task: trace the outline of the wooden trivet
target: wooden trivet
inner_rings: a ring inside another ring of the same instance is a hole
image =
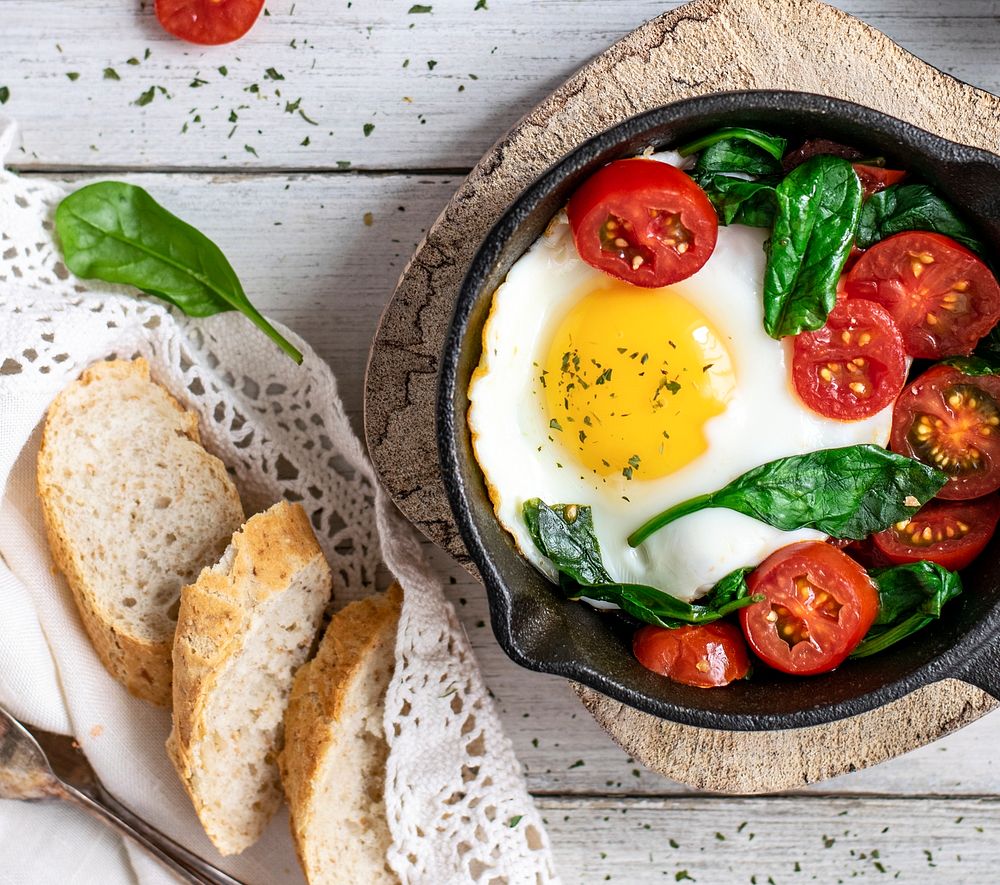
[[[747,89],[782,89],[821,93],[872,107],[955,141],[996,152],[1000,144],[1000,98],[953,79],[910,54],[872,27],[816,0],[697,0],[640,26],[580,70],[529,113],[485,155],[452,198],[409,263],[382,318],[371,352],[365,390],[365,425],[369,449],[379,475],[402,512],[429,537],[473,571],[454,524],[439,473],[435,427],[435,406],[439,355],[461,281],[482,238],[516,195],[559,157],[598,132],[650,108],[706,93]],[[953,679],[922,689],[884,708],[830,725],[787,731],[756,733],[715,731],[674,724],[636,711],[582,686],[574,686],[586,708],[626,751],[648,767],[684,784],[717,791],[747,793],[788,789],[881,762],[936,739],[982,716],[998,704],[982,691]]]

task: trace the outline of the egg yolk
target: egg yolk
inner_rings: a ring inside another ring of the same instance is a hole
[[[705,422],[724,411],[736,385],[732,361],[713,325],[697,308],[671,288],[651,290],[613,282],[606,287],[586,292],[572,307],[555,330],[538,377],[544,393],[551,438],[570,451],[577,462],[600,476],[623,475],[628,479],[654,479],[672,473],[702,455],[708,447]]]

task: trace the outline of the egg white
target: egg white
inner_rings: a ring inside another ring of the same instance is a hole
[[[487,481],[499,521],[513,535],[522,553],[547,576],[556,577],[552,564],[537,550],[522,519],[523,502],[536,496],[546,502],[590,505],[606,568],[614,580],[650,584],[686,601],[699,597],[733,569],[757,564],[773,551],[793,541],[825,537],[812,529],[786,533],[724,508],[704,510],[679,519],[633,550],[625,538],[648,518],[677,503],[717,489],[753,467],[784,456],[861,443],[887,444],[891,423],[891,406],[867,420],[848,422],[829,419],[810,411],[797,396],[790,375],[790,344],[769,338],[762,327],[762,293],[765,264],[764,231],[740,226],[720,227],[717,248],[700,271],[672,288],[704,313],[722,337],[736,370],[736,388],[726,410],[706,422],[707,451],[670,475],[651,480],[619,476],[597,477],[575,462],[569,451],[551,440],[544,395],[537,376],[555,327],[587,290],[599,286],[605,275],[580,260],[564,213],[560,213],[530,250],[518,260],[497,292],[483,336],[483,354],[469,390],[471,404],[468,416],[476,457]]]

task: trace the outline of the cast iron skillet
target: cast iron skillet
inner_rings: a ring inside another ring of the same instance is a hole
[[[753,91],[718,94],[679,102],[644,113],[596,136],[563,158],[520,195],[484,240],[465,279],[443,353],[438,402],[438,439],[444,482],[462,538],[486,585],[494,633],[506,653],[521,666],[568,677],[647,713],[694,726],[752,731],[811,726],[866,712],[937,680],[955,676],[1000,698],[1000,535],[964,575],[966,592],[947,607],[943,618],[914,637],[874,657],[848,662],[832,673],[810,678],[786,677],[760,666],[752,680],[713,690],[686,687],[651,673],[637,663],[630,652],[631,629],[621,615],[599,614],[585,604],[560,600],[555,588],[519,554],[511,539],[496,521],[480,471],[474,459],[466,422],[468,382],[481,353],[481,332],[494,292],[513,263],[539,235],[579,182],[609,160],[636,155],[649,145],[670,148],[722,125],[751,125],[791,137],[826,137],[887,158],[890,166],[906,169],[932,184],[977,226],[994,257],[1000,256],[1000,157],[941,139],[902,121],[851,103],[806,93]]]

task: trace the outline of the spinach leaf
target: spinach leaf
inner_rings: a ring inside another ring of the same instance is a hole
[[[691,142],[679,148],[678,153],[685,157],[703,151],[721,143],[726,143],[729,149],[742,142],[754,145],[778,162],[779,166],[787,144],[786,139],[770,135],[759,130],[743,127],[725,127]],[[730,171],[743,171],[741,170],[726,170]]]
[[[715,174],[699,182],[715,208],[721,225],[737,224],[770,229],[773,224],[777,206],[776,195],[774,186],[765,182],[750,181],[721,174]]]
[[[539,499],[531,499],[523,504],[523,516],[533,540],[540,551],[552,561],[560,575],[560,587],[568,599],[586,598],[613,603],[640,621],[672,629],[688,624],[710,623],[760,599],[749,595],[745,577],[751,568],[738,569],[725,577],[697,604],[689,604],[665,592],[646,585],[615,582],[604,568],[593,524],[591,508],[583,505],[547,505]]]
[[[557,504],[550,506],[536,498],[525,502],[521,510],[530,534],[539,550],[552,561],[558,571],[581,585],[595,585],[611,583],[612,579],[604,567],[596,534],[593,527],[592,512],[589,506]]]
[[[708,508],[724,508],[733,510],[785,531],[810,527],[836,538],[859,540],[913,514],[947,482],[947,475],[918,461],[895,454],[875,445],[867,444],[825,450],[782,458],[752,469],[721,489],[680,503],[655,516],[629,536],[628,543],[634,548],[658,530],[683,516]]]
[[[947,202],[926,185],[912,184],[908,185],[894,185],[870,197],[862,209],[857,235],[857,242],[860,248],[866,249],[875,243],[892,235],[906,231],[919,230],[935,232],[951,237],[973,250],[982,253],[984,246],[971,229]]]
[[[771,237],[764,284],[764,326],[770,337],[779,338],[822,327],[835,303],[837,283],[851,248],[862,204],[862,186],[850,163],[844,159],[822,155],[809,159],[786,176],[776,188],[777,210]]]
[[[780,161],[774,159],[769,153],[758,148],[751,143],[734,140],[723,140],[709,147],[701,153],[691,174],[693,178],[701,184],[709,177],[716,174],[738,174],[747,176],[773,178],[782,172]]]
[[[55,222],[67,267],[79,277],[131,285],[178,307],[188,316],[203,317],[231,310],[239,310],[298,364],[303,360],[300,352],[279,334],[251,304],[233,268],[218,247],[203,234],[163,208],[143,188],[119,182],[105,181],[88,185],[65,197],[56,209]]]
[[[880,606],[877,618],[863,640],[850,656],[856,658],[865,657],[882,651],[904,638],[922,629],[941,615],[943,606],[962,592],[962,583],[959,575],[933,562],[921,561],[871,572],[879,593]]]
[[[640,621],[670,629],[686,626],[712,623],[764,597],[749,595],[743,579],[744,595],[719,604],[711,599],[714,589],[705,597],[703,603],[688,603],[647,585],[620,583],[586,586],[560,581],[566,597],[572,599],[586,598],[616,604],[625,612]],[[740,569],[740,575],[751,569]]]

